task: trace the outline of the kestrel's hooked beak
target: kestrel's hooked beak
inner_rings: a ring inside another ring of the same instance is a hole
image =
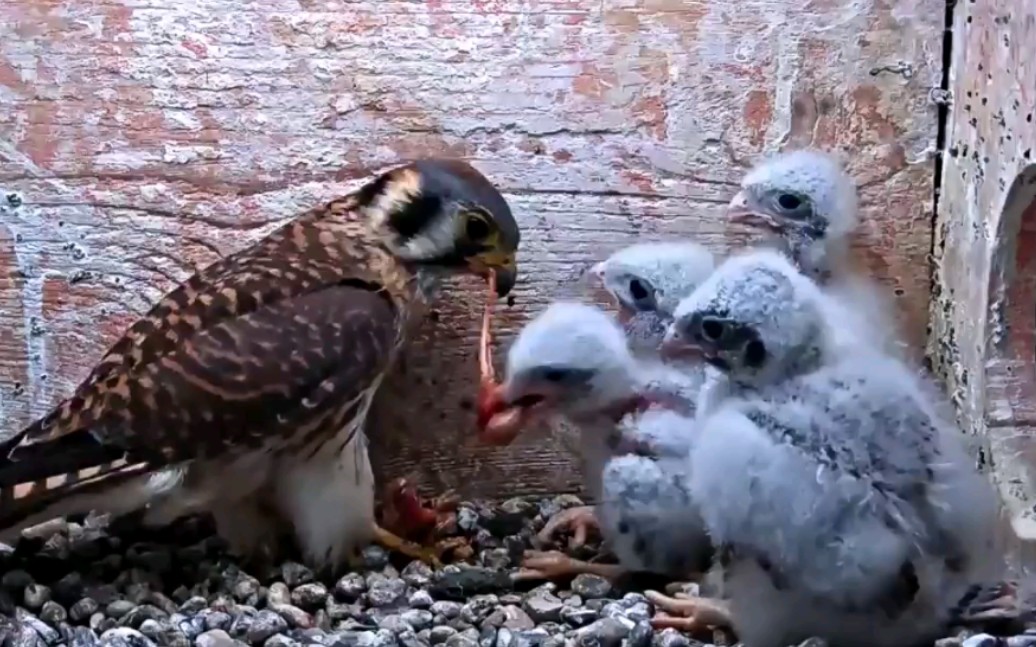
[[[673,322],[668,327],[662,341],[660,348],[660,354],[664,360],[673,360],[700,359],[704,357],[704,351],[698,343],[691,339],[684,336],[679,330],[677,326],[677,322]]]
[[[729,202],[727,210],[727,217],[730,222],[742,223],[755,227],[762,227],[774,231],[780,231],[779,223],[769,214],[753,207],[752,201],[747,191],[741,190]]]
[[[468,261],[468,266],[473,272],[482,276],[487,276],[491,271],[496,273],[496,292],[499,297],[507,296],[516,284],[517,276],[517,269],[516,256],[514,252],[492,248],[473,256]]]

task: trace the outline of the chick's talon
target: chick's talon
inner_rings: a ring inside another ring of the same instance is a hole
[[[575,559],[559,551],[526,551],[520,568],[511,578],[516,581],[531,580],[548,580],[565,578],[580,574],[592,574],[613,580],[626,572],[620,565],[592,563]]]
[[[732,618],[729,606],[724,600],[678,594],[680,597],[670,597],[655,591],[645,591],[645,595],[661,612],[652,619],[651,624],[655,629],[673,628],[688,633],[695,633],[712,628],[728,629],[732,627]]]
[[[535,537],[535,541],[540,547],[550,544],[558,532],[569,528],[574,533],[569,545],[572,549],[584,546],[591,532],[598,533],[600,527],[592,506],[580,506],[565,510],[554,515]]]

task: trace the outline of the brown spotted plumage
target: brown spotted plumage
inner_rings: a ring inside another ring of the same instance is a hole
[[[222,534],[243,554],[270,548],[275,526],[286,520],[294,530],[305,555],[318,564],[336,565],[350,550],[374,536],[372,483],[362,425],[372,398],[437,275],[459,271],[497,274],[501,295],[513,287],[519,232],[505,201],[485,178],[465,163],[445,160],[423,160],[388,172],[355,193],[305,213],[247,249],[212,264],[172,291],[126,331],[68,399],[0,447],[0,528],[11,530],[58,515],[100,507],[119,513],[146,505],[148,518],[156,524],[197,511],[212,511]]]

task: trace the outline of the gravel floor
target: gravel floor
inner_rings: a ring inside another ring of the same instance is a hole
[[[533,533],[558,509],[581,503],[573,496],[538,500],[512,500],[496,505],[462,502],[453,531],[470,539],[472,564],[451,565],[436,574],[419,562],[398,561],[376,545],[365,550],[366,573],[349,573],[333,581],[320,581],[307,567],[290,561],[261,573],[245,572],[226,552],[205,521],[189,520],[159,532],[144,532],[130,522],[109,526],[103,516],[74,522],[56,521],[33,529],[13,548],[0,543],[0,646],[9,647],[114,645],[121,647],[262,645],[266,647],[321,645],[348,647],[549,647],[682,647],[729,643],[719,631],[705,643],[671,630],[653,631],[647,621],[655,611],[640,592],[616,590],[607,580],[584,574],[564,585],[530,583],[517,589],[509,576]],[[938,647],[1036,647],[1036,633],[1003,639],[966,634],[941,640]],[[814,640],[803,644],[816,647],[824,643]]]

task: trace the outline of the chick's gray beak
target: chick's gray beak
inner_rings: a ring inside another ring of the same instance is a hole
[[[604,284],[604,262],[598,262],[585,270],[579,278],[579,282],[594,289],[602,288]]]
[[[703,349],[693,340],[681,334],[677,321],[670,324],[667,328],[660,347],[660,354],[663,359],[686,359],[699,358],[703,357]]]
[[[726,213],[728,221],[756,227],[761,227],[776,231],[780,227],[775,219],[768,214],[754,207],[747,191],[743,190],[737,193],[728,204]]]

